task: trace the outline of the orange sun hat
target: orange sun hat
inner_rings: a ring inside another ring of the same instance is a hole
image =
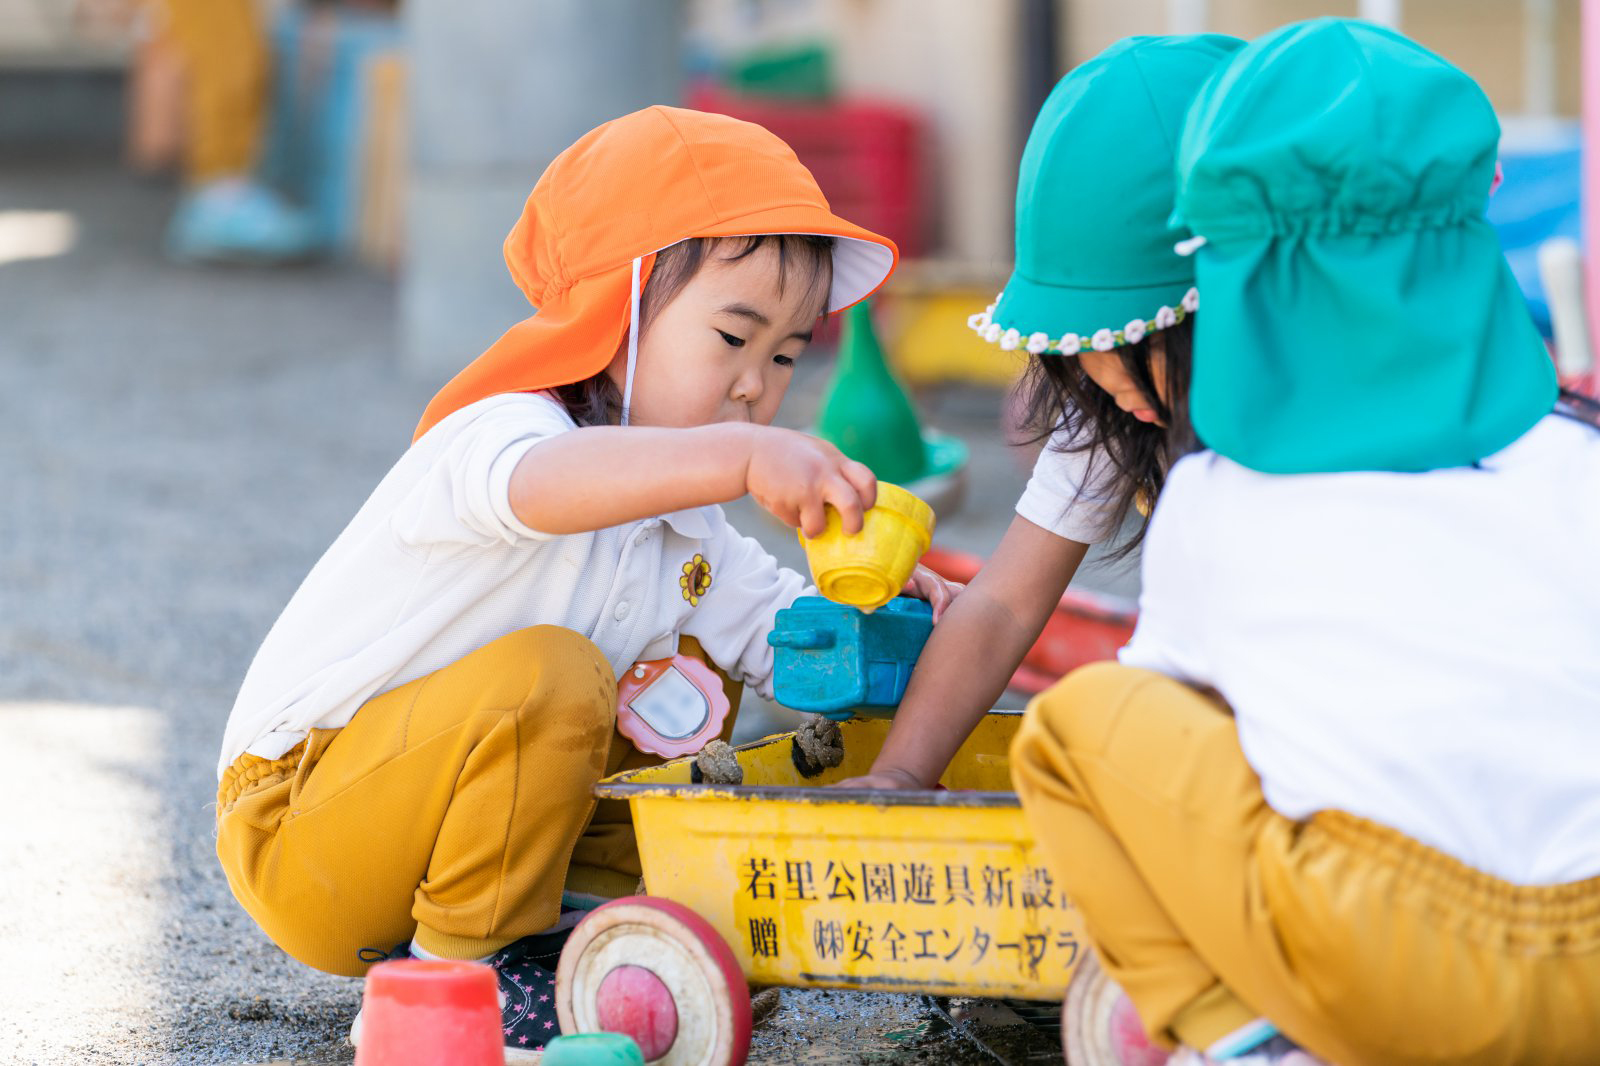
[[[656,105],[600,125],[559,155],[539,178],[504,246],[507,267],[538,313],[513,326],[443,388],[429,404],[416,431],[417,438],[449,414],[492,395],[544,389],[585,380],[608,366],[626,337],[656,252],[688,238],[783,234],[814,234],[834,237],[833,276],[826,312],[838,312],[873,294],[892,273],[899,255],[893,242],[834,215],[809,171],[782,140],[758,125],[726,116]]]

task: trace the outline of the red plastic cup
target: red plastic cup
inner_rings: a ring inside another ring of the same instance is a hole
[[[504,1066],[504,1049],[496,972],[482,963],[438,960],[393,960],[374,965],[366,976],[361,1038],[355,1059],[356,1066]]]

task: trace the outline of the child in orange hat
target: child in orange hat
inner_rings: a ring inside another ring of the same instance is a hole
[[[415,440],[301,586],[257,654],[229,719],[219,763],[218,853],[236,897],[273,940],[296,959],[328,972],[356,975],[398,941],[397,954],[489,961],[501,975],[508,1060],[536,1051],[556,1032],[551,969],[564,937],[563,899],[631,894],[640,871],[626,810],[596,809],[591,786],[616,769],[691,750],[730,732],[741,681],[770,696],[772,618],[803,592],[804,581],[729,527],[718,504],[749,493],[781,520],[817,534],[831,505],[853,531],[876,496],[872,473],[816,438],[770,425],[817,319],[869,296],[895,267],[894,245],[835,216],[794,153],[763,128],[725,117],[657,106],[599,126],[558,157],[537,183],[504,249],[512,275],[538,309],[447,385],[426,409]],[[912,585],[941,609],[950,590],[926,571]]]

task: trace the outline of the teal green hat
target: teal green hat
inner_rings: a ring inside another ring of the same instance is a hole
[[[1188,233],[1168,225],[1175,189],[1174,163],[1184,115],[1202,83],[1244,42],[1220,35],[1127,38],[1062,78],[1042,107],[1022,156],[1017,192],[1015,270],[996,303],[968,321],[981,336],[1003,348],[1074,355],[1082,349],[1108,350],[1182,321],[1197,306],[1193,266],[1172,247]]]
[[[1550,410],[1558,392],[1554,368],[1484,213],[1495,172],[1499,125],[1480,87],[1456,67],[1396,33],[1363,22],[1330,18],[1290,25],[1254,41],[1212,79],[1194,102],[1181,139],[1175,219],[1205,241],[1195,257],[1207,313],[1197,319],[1189,411],[1202,441],[1222,455],[1262,472],[1418,471],[1469,464],[1510,444]]]

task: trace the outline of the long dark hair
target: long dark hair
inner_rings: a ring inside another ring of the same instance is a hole
[[[714,250],[723,261],[734,262],[747,258],[763,247],[774,246],[777,256],[778,289],[781,295],[791,269],[798,269],[808,294],[814,295],[823,309],[832,279],[834,237],[809,234],[768,234],[717,238],[688,238],[659,252],[640,297],[640,324],[641,334],[701,269]],[[615,424],[620,418],[622,395],[604,369],[589,379],[549,389],[579,426]]]
[[[1089,453],[1087,483],[1106,486],[1111,497],[1104,537],[1113,536],[1145,500],[1144,519],[1135,534],[1107,556],[1112,560],[1125,558],[1142,542],[1154,501],[1173,462],[1199,447],[1189,420],[1187,399],[1190,377],[1194,315],[1182,322],[1117,349],[1123,365],[1165,425],[1141,422],[1117,406],[1113,398],[1090,379],[1077,357],[1032,354],[1018,388],[1025,404],[1023,443],[1037,443],[1064,429],[1062,442],[1046,445],[1063,453]],[[1158,390],[1154,355],[1161,355],[1163,382]]]

